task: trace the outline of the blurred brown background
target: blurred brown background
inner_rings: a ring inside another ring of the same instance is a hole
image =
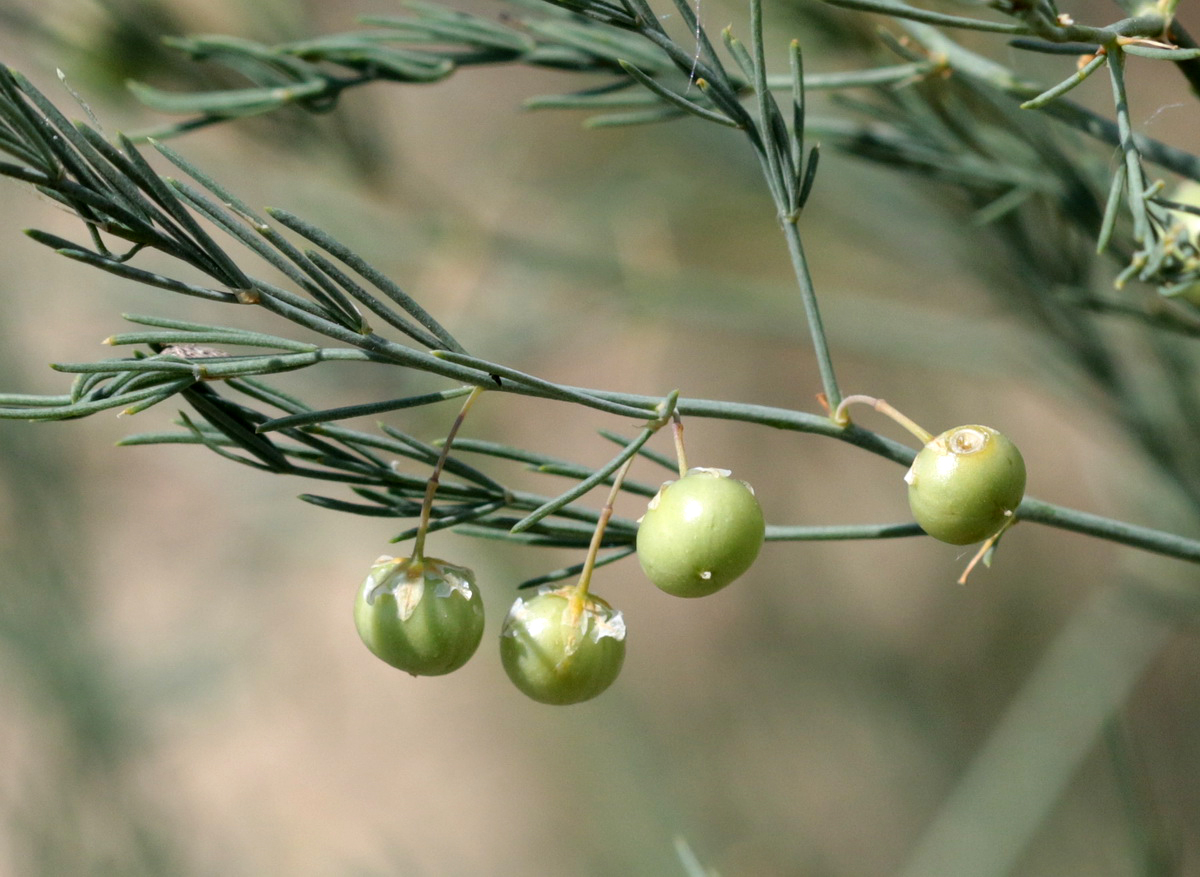
[[[355,587],[402,523],[334,514],[294,500],[316,486],[251,472],[192,447],[113,448],[122,435],[167,428],[174,405],[136,415],[43,425],[0,422],[0,873],[18,875],[683,875],[676,837],[720,875],[888,875],[903,868],[956,786],[1072,624],[1098,595],[1134,582],[1195,587],[1195,569],[1043,527],[1020,527],[967,588],[953,584],[970,553],[924,539],[819,545],[770,543],[745,579],[706,601],[679,601],[656,592],[631,559],[598,572],[595,590],[626,611],[629,659],[615,688],[589,704],[557,710],[524,700],[504,678],[492,640],[518,581],[581,558],[435,535],[431,551],[477,568],[490,616],[486,644],[466,669],[443,679],[410,679],[375,660],[359,643],[349,615]],[[331,116],[242,121],[180,139],[173,145],[253,205],[281,205],[352,243],[435,313],[473,352],[565,383],[814,409],[818,381],[784,249],[753,159],[735,134],[691,121],[653,128],[585,132],[574,114],[520,112],[523,97],[581,86],[562,74],[469,70],[431,87],[377,86],[351,93]],[[1004,429],[1024,450],[1035,496],[1197,537],[1199,527],[1046,344],[975,279],[972,263],[988,258],[944,205],[899,177],[828,152],[803,227],[844,391],[881,395],[934,431],[980,420]],[[1108,733],[1069,721],[1078,689],[1048,687],[1066,719],[1042,711],[1052,763],[1081,759],[1066,786],[1020,787],[1008,767],[984,777],[983,787],[1038,817],[1027,849],[999,853],[1000,872],[1024,875],[1200,874],[1200,652],[1193,629],[1130,604],[1126,640],[1102,641],[1081,675],[1113,653],[1117,670],[1093,679],[1098,698],[1124,666],[1132,688]],[[6,2],[0,9],[0,57],[71,109],[53,71],[60,66],[112,132],[162,123],[127,99],[118,83],[131,76],[165,87],[195,87],[197,73],[156,45],[159,33],[224,32],[273,41],[352,28],[355,14],[399,12],[388,2]],[[70,381],[44,364],[112,356],[99,341],[122,328],[121,311],[267,326],[262,317],[133,287],[53,256],[19,233],[28,226],[81,238],[78,224],[26,189],[3,182],[0,390],[64,393]],[[900,468],[829,440],[728,423],[688,422],[691,462],[726,467],[753,483],[772,524],[906,520]],[[583,409],[497,396],[479,404],[463,432],[598,465],[614,452],[595,430],[631,426]],[[332,366],[275,381],[318,405],[400,396],[441,384],[391,370]],[[1168,69],[1136,77],[1140,130],[1194,148],[1195,107]],[[863,62],[790,5],[772,9],[773,45],[800,34],[810,71],[850,69]],[[430,441],[444,434],[454,411],[440,407],[388,418]],[[703,0],[704,21],[746,33],[744,8]],[[566,484],[497,466],[512,483],[552,493]],[[1098,78],[1084,98],[1103,108],[1108,85]],[[903,432],[867,413],[862,422],[902,440]],[[1110,14],[1106,3],[1073,9],[1078,18]],[[462,6],[499,15],[500,3]],[[646,463],[632,477],[660,478]]]

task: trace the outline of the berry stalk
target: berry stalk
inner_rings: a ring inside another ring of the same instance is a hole
[[[869,405],[875,410],[889,417],[922,441],[922,445],[927,444],[934,439],[934,435],[900,412],[884,400],[864,395],[851,395],[842,400],[835,410],[832,419],[837,425],[844,427],[850,425],[851,421],[847,411],[848,406],[856,403]]]
[[[588,550],[579,580],[572,592],[567,610],[564,614],[564,621],[573,626],[577,625],[586,605],[591,579],[598,554],[608,522],[611,518],[614,511],[614,503],[624,479],[633,460],[632,456],[616,472],[613,483],[605,504],[600,513]]]
[[[440,480],[440,474],[443,470],[456,435],[474,403],[482,393],[484,388],[476,385],[467,397],[448,433],[438,459],[427,483],[412,555],[413,563],[418,565],[424,560],[424,546],[435,496]]]

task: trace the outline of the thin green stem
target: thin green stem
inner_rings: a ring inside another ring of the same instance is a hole
[[[911,7],[893,0],[824,0],[831,5],[844,8],[889,15],[919,22],[946,27],[954,27],[979,31],[1017,35],[1031,33],[1030,27],[1002,22],[995,22],[924,10]]]
[[[587,392],[580,392],[499,364],[450,351],[438,350],[431,354],[437,359],[479,370],[499,383],[501,388],[513,389],[517,392],[522,392],[526,389],[537,391],[529,395],[543,395],[549,398],[575,402],[622,416],[642,418],[652,414],[653,410],[640,410],[636,407],[608,403],[604,400],[588,396]],[[654,405],[659,404],[660,400],[654,400]]]
[[[1017,510],[1017,516],[1023,522],[1034,522],[1137,548],[1149,552],[1193,562],[1200,562],[1200,541],[1162,531],[1126,523],[1084,512],[1059,506],[1026,496]]]
[[[573,488],[539,507],[513,526],[510,531],[516,535],[527,530],[541,520],[577,499],[605,480],[627,462],[635,456],[638,451],[655,433],[663,424],[662,420],[651,423],[611,461],[580,482]]]
[[[1107,62],[1107,52],[1098,52],[1082,67],[1075,73],[1057,85],[1049,89],[1038,96],[1021,104],[1021,109],[1037,109],[1042,107],[1078,86],[1100,67]]]
[[[924,536],[925,532],[918,524],[911,522],[904,523],[837,525],[787,525],[767,525],[765,541],[836,541],[885,539]]]
[[[264,422],[258,426],[259,433],[314,424],[325,424],[338,420],[399,410],[426,405],[470,394],[476,387],[466,386],[449,390],[376,402],[291,414]]]
[[[785,215],[794,210],[794,174],[785,171],[784,166],[785,159],[779,147],[779,142],[773,134],[775,117],[779,112],[767,84],[762,15],[762,0],[750,0],[751,53],[751,71],[753,78],[753,87],[758,108],[760,137],[768,176],[774,182],[773,189],[781,213]]]
[[[782,225],[793,268],[799,288],[825,397],[832,409],[840,405],[841,397],[835,374],[830,350],[797,223],[799,217],[787,217]]]
[[[577,604],[581,612],[589,592],[590,582],[607,525],[613,514],[615,499],[620,492],[622,483],[635,457],[631,456],[616,472],[613,483],[595,528],[575,591],[572,597],[572,604]]]
[[[1145,201],[1145,181],[1139,152],[1133,138],[1133,131],[1124,76],[1124,51],[1114,43],[1108,47],[1109,64],[1120,142],[1126,169],[1126,183],[1129,205],[1133,221],[1133,238],[1140,243],[1144,242],[1149,232],[1149,225]]]
[[[440,455],[428,481],[413,549],[412,557],[417,565],[424,559],[424,545],[429,526],[431,512],[441,473],[446,464],[455,437],[471,408],[483,391],[483,387],[475,387],[468,396],[453,423],[444,442]]]

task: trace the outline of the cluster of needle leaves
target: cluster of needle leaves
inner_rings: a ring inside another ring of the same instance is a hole
[[[364,30],[272,46],[225,36],[171,40],[194,58],[218,63],[246,77],[242,88],[177,95],[137,84],[134,92],[151,107],[188,117],[143,139],[188,179],[160,176],[134,141],[70,120],[20,74],[0,70],[0,174],[29,184],[79,217],[89,238],[86,245],[36,230],[29,235],[60,254],[124,279],[221,305],[263,308],[313,341],[148,316],[127,316],[139,329],[108,340],[134,350],[127,357],[54,366],[77,377],[62,396],[0,395],[0,417],[45,420],[73,418],[111,409],[135,413],[172,398],[188,404],[177,431],[132,436],[127,444],[192,443],[252,468],[348,485],[353,499],[309,494],[304,499],[339,512],[417,518],[427,478],[405,472],[395,458],[431,467],[439,450],[389,425],[369,434],[338,425],[338,421],[442,402],[479,387],[588,407],[635,423],[634,436],[605,432],[621,450],[599,470],[484,441],[460,440],[441,483],[431,526],[537,545],[587,547],[598,513],[576,501],[637,454],[674,469],[642,445],[673,414],[722,418],[833,437],[905,465],[914,451],[859,426],[834,424],[827,415],[731,402],[646,396],[567,386],[472,356],[419,302],[343,243],[288,211],[252,209],[160,139],[221,122],[291,106],[330,111],[343,91],[373,82],[426,83],[481,65],[526,65],[587,74],[590,84],[577,92],[530,99],[530,107],[587,110],[594,125],[628,125],[693,117],[741,132],[756,156],[787,243],[829,405],[841,400],[798,228],[819,166],[812,134],[863,158],[933,177],[963,198],[1005,257],[996,270],[1020,274],[1017,303],[1062,344],[1085,375],[1105,390],[1114,410],[1200,512],[1200,470],[1180,451],[1179,432],[1194,431],[1200,407],[1178,346],[1200,335],[1200,313],[1177,297],[1200,278],[1195,239],[1177,231],[1185,206],[1164,198],[1147,165],[1200,179],[1196,157],[1133,134],[1124,85],[1125,54],[1167,58],[1192,79],[1199,52],[1173,20],[1169,1],[1101,28],[1077,25],[1048,3],[993,3],[1003,22],[921,11],[898,0],[836,0],[836,5],[892,16],[905,31],[882,40],[894,57],[866,70],[827,74],[805,72],[798,41],[789,45],[787,74],[768,74],[760,0],[752,1],[749,44],[725,29],[719,51],[687,2],[676,0],[677,38],[643,0],[532,0],[496,21],[426,3],[410,3],[407,17],[365,19]],[[394,366],[438,376],[450,386],[437,392],[318,411],[262,378],[335,361]],[[1087,52],[1094,59],[1048,90],[949,39],[946,27],[1005,35],[1023,52]],[[1200,560],[1200,542],[1066,509],[1028,497],[1018,516],[1193,561]],[[1096,320],[1115,317],[1141,325],[1154,340],[1174,408],[1145,406]],[[576,482],[560,496],[515,491],[461,458],[465,454],[515,461]],[[920,533],[908,522],[839,527],[772,526],[770,539],[886,538]],[[1112,121],[1068,101],[1063,95],[1105,66],[1111,74],[1116,111]],[[1116,285],[1155,285],[1155,295],[1096,293],[1100,249],[1121,262]],[[614,518],[605,535],[608,563],[631,552],[636,524]],[[148,249],[173,259],[190,279],[137,267],[138,255]],[[809,91],[832,90],[841,115],[819,118],[808,112]],[[1120,151],[1116,171],[1077,149],[1080,137]],[[247,273],[246,255],[271,268],[273,281]],[[627,480],[621,489],[649,497],[655,488]],[[539,583],[573,575],[575,568],[548,573]]]

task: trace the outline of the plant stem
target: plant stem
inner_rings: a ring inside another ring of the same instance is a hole
[[[875,410],[887,416],[905,428],[920,440],[924,446],[933,440],[935,436],[896,409],[884,400],[864,395],[852,395],[844,399],[837,407],[832,417],[833,421],[840,426],[848,426],[851,422],[846,410],[850,404],[868,404]]]
[[[782,224],[789,254],[799,288],[825,396],[831,408],[836,409],[842,400],[835,375],[832,360],[802,242],[797,224],[798,217],[785,214]]]
[[[837,408],[841,398],[812,280],[797,223],[800,213],[797,168],[792,166],[792,153],[799,153],[804,134],[803,130],[794,130],[788,135],[779,109],[767,81],[762,15],[762,0],[751,0],[750,8],[753,87],[758,103],[758,125],[748,131],[760,157],[760,162],[780,220],[794,272],[798,284],[825,397],[832,408]]]
[[[595,527],[578,583],[573,590],[565,617],[570,625],[575,625],[583,612],[589,591],[590,582],[598,554],[608,522],[613,515],[615,499],[620,491],[622,483],[634,459],[631,455],[616,473],[608,496]]]
[[[1146,551],[1193,562],[1200,562],[1200,540],[1192,539],[1161,531],[1113,520],[1096,515],[1055,505],[1026,496],[1017,510],[1017,516],[1021,521],[1038,523],[1100,538]]]
[[[966,585],[969,576],[976,566],[988,556],[989,552],[993,551],[1001,536],[1018,521],[1017,517],[1009,511],[1005,521],[998,531],[984,541],[956,582],[961,585]]]
[[[765,537],[766,541],[834,541],[867,540],[914,537],[925,536],[924,530],[914,522],[902,523],[835,525],[767,525]]]
[[[449,456],[454,438],[474,403],[483,392],[483,387],[476,386],[472,389],[451,427],[444,442],[439,458],[427,483],[425,496],[423,501],[420,518],[412,553],[413,561],[418,564],[424,559],[424,544],[429,527],[434,498],[436,493],[441,473]]]
[[[687,474],[688,468],[686,452],[684,442],[684,428],[682,420],[677,411],[673,413],[672,422],[672,430],[677,460],[678,471],[681,478]]]
[[[1133,239],[1139,243],[1145,243],[1149,230],[1145,199],[1145,181],[1141,164],[1141,158],[1133,138],[1133,131],[1124,76],[1124,52],[1115,42],[1107,47],[1120,142],[1120,147],[1124,155],[1128,204],[1133,222]]]

